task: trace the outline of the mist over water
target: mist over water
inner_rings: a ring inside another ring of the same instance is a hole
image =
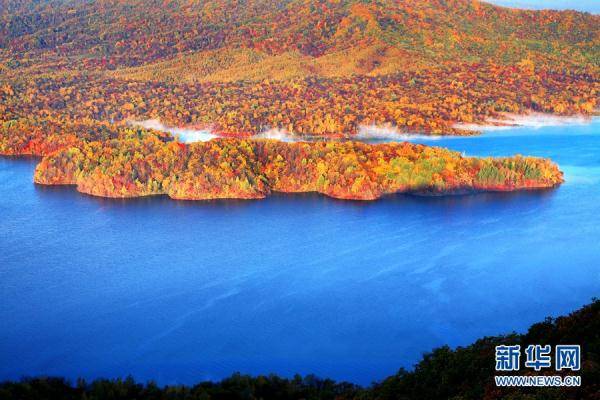
[[[522,127],[532,129],[536,129],[545,127],[562,126],[575,126],[588,125],[592,123],[595,118],[581,115],[569,116],[560,116],[542,113],[530,113],[526,115],[505,113],[501,119],[490,118],[486,121],[490,125],[471,124],[463,123],[455,124],[454,127],[458,129],[475,130],[479,131],[483,130],[487,131],[510,130],[516,127]]]
[[[374,202],[338,201],[311,194],[272,197],[256,201],[177,202],[164,197],[127,200],[100,199],[82,195],[67,187],[42,187],[31,184],[35,160],[0,158],[0,320],[0,380],[38,374],[90,378],[132,375],[141,380],[155,379],[161,384],[188,383],[221,378],[239,370],[243,373],[313,374],[367,384],[396,372],[401,367],[410,368],[424,353],[439,345],[466,345],[483,336],[525,330],[531,323],[573,311],[600,293],[600,221],[598,211],[600,196],[600,125],[597,120],[588,125],[511,129],[475,137],[441,138],[433,143],[475,156],[504,156],[518,153],[553,158],[565,173],[566,183],[556,190],[428,198],[398,195]]]
[[[435,141],[440,139],[440,136],[411,133],[407,133],[394,126],[384,126],[372,125],[364,126],[365,125],[359,127],[358,133],[351,138],[354,140],[369,142],[393,142],[413,140]]]
[[[266,139],[270,139],[285,142],[296,142],[301,141],[301,138],[296,135],[290,134],[287,130],[281,129],[272,128],[265,131],[259,134],[254,136],[254,138]]]
[[[279,128],[269,128],[258,134],[251,136],[255,139],[268,139],[286,142],[296,142],[312,140],[315,141],[337,141],[350,139],[356,141],[369,142],[394,142],[419,139],[422,140],[439,140],[440,136],[409,133],[405,133],[398,128],[393,126],[384,126],[370,125],[368,126],[360,126],[357,134],[341,138],[330,138],[319,136],[301,136]],[[166,132],[183,143],[202,142],[221,137],[211,129],[196,129],[188,127],[174,127],[166,125],[156,119],[150,119],[142,121],[128,121],[129,125]]]
[[[284,129],[276,128],[267,129],[251,137],[257,139],[268,139],[286,142],[297,142],[310,140],[317,141],[331,141],[350,140],[368,143],[378,143],[412,141],[420,141],[424,143],[461,137],[420,134],[412,132],[407,132],[393,125],[361,125],[356,134],[340,138],[330,138],[317,136],[313,137],[301,136],[293,134]],[[479,131],[486,131],[488,135],[500,131],[505,135],[520,136],[526,134],[538,134],[538,128],[561,126],[583,126],[592,124],[597,119],[583,116],[560,116],[538,113],[532,113],[527,115],[505,114],[503,119],[490,119],[486,121],[491,125],[465,124],[457,124],[453,127],[460,129]],[[210,128],[198,129],[187,127],[172,127],[164,124],[155,118],[142,121],[128,121],[130,125],[169,133],[183,143],[204,142],[221,137]]]
[[[205,142],[216,138],[221,137],[210,128],[200,129],[196,129],[188,127],[174,127],[166,125],[156,119],[150,119],[142,121],[128,121],[130,125],[169,133],[183,143]],[[286,142],[294,142],[302,140],[297,135],[293,135],[283,129],[271,128],[253,136],[253,138],[262,139],[271,139]]]
[[[210,129],[201,129],[183,128],[167,126],[156,119],[148,119],[150,120],[138,121],[129,121],[128,123],[133,126],[141,127],[147,129],[151,129],[169,133],[183,143],[204,142],[219,137]]]

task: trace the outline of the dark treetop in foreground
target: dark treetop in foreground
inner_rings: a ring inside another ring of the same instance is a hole
[[[194,386],[176,386],[158,387],[155,383],[140,384],[129,378],[122,380],[97,380],[91,383],[80,380],[74,386],[62,378],[29,378],[16,382],[7,382],[0,384],[0,399],[38,400],[43,399],[157,399],[181,400],[194,399],[341,399],[371,400],[404,399],[524,399],[531,400],[562,399],[600,399],[600,300],[595,300],[590,304],[567,316],[534,324],[527,333],[483,338],[471,345],[453,350],[445,346],[425,355],[412,372],[401,370],[396,374],[366,389],[349,383],[339,383],[310,376],[287,379],[273,375],[254,377],[236,374],[219,382],[204,382]],[[582,369],[578,372],[582,377],[581,388],[498,389],[493,382],[495,346],[501,344],[520,344],[522,348],[530,344],[580,344],[582,348]]]

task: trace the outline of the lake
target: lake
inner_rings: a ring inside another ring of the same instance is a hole
[[[225,377],[236,371],[253,374],[275,373],[286,376],[309,373],[366,384],[394,373],[401,367],[410,368],[425,352],[442,345],[467,345],[480,337],[525,330],[531,323],[573,311],[600,294],[600,121],[588,125],[509,129],[471,138],[422,139],[424,143],[448,147],[472,155],[510,155],[518,153],[553,158],[565,173],[566,183],[556,190],[428,198],[400,195],[369,203],[339,201],[315,195],[279,195],[256,201],[177,202],[164,198],[112,200],[84,196],[67,187],[39,187],[31,183],[36,160],[0,158],[0,379],[12,379],[27,375],[57,375],[75,378],[117,377],[130,374],[141,380],[155,379],[159,384],[188,383]]]

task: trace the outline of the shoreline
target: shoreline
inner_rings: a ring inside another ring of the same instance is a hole
[[[394,193],[414,193],[418,195],[437,196],[482,192],[507,192],[527,189],[531,190],[555,188],[564,182],[564,175],[557,165],[546,159],[520,156],[497,158],[464,157],[459,153],[441,148],[408,143],[366,144],[355,142],[332,143],[316,142],[289,143],[263,139],[255,140],[219,139],[187,145],[176,142],[165,143],[149,136],[143,141],[113,141],[106,143],[92,143],[64,149],[43,158],[36,168],[33,182],[45,185],[75,185],[79,192],[100,197],[119,198],[139,197],[164,194],[175,200],[264,199],[274,192],[291,193],[313,192],[337,199],[359,201],[372,201]]]
[[[572,126],[580,126],[592,124],[596,120],[600,120],[600,115],[596,114],[584,115],[586,114],[561,115],[546,113],[533,112],[526,114],[503,113],[504,118],[489,118],[483,124],[475,123],[457,123],[452,126],[457,129],[477,130],[485,132],[506,130],[520,128],[524,128],[537,129],[547,127]]]
[[[387,193],[379,197],[371,199],[333,197],[325,193],[314,191],[289,192],[272,190],[269,194],[262,197],[221,197],[198,199],[176,198],[171,197],[166,193],[153,193],[130,196],[119,196],[101,195],[79,190],[77,183],[61,183],[49,184],[37,182],[34,179],[33,183],[37,186],[43,188],[60,188],[71,189],[76,193],[98,199],[119,200],[128,200],[158,198],[163,198],[172,201],[193,203],[198,202],[202,203],[216,201],[260,201],[273,197],[300,196],[304,195],[321,197],[333,200],[348,202],[363,203],[368,203],[396,196],[411,196],[417,198],[436,198],[469,196],[483,194],[501,194],[551,191],[560,187],[562,183],[555,184],[554,186],[538,186],[504,189],[500,188],[476,189],[469,188],[461,189],[455,189],[443,192],[413,191],[400,191],[391,193]]]
[[[594,329],[598,324],[600,316],[600,300],[595,299],[561,315],[549,317],[543,321],[530,323],[528,327],[518,331],[477,338],[465,345],[451,346],[446,345],[427,350],[410,369],[401,368],[399,372],[385,376],[366,385],[345,380],[320,379],[314,375],[291,375],[259,374],[253,375],[234,372],[227,378],[198,380],[194,383],[158,383],[154,381],[138,382],[130,374],[127,378],[109,377],[95,377],[86,382],[85,378],[47,376],[47,375],[0,380],[0,392],[6,393],[10,398],[21,399],[24,387],[34,388],[37,395],[64,393],[72,394],[69,398],[80,398],[73,395],[85,393],[92,395],[95,390],[104,390],[108,387],[118,388],[127,387],[138,392],[136,398],[156,398],[156,390],[173,393],[194,391],[209,393],[214,390],[215,399],[226,390],[234,399],[240,394],[254,393],[257,398],[279,398],[278,396],[266,397],[260,392],[278,385],[297,392],[298,396],[289,398],[314,398],[301,393],[308,390],[317,390],[330,395],[322,398],[333,399],[332,394],[336,393],[336,399],[362,399],[366,400],[387,398],[386,393],[402,394],[412,399],[428,398],[431,394],[429,386],[421,386],[420,381],[433,382],[438,392],[450,393],[454,396],[473,392],[472,386],[478,386],[481,396],[486,390],[483,385],[492,382],[495,371],[490,367],[496,346],[511,343],[521,344],[523,348],[533,340],[553,345],[564,344],[562,337],[575,337],[581,345],[583,356],[589,359],[597,355],[598,338],[593,336]],[[587,368],[580,373],[588,378],[586,386],[569,388],[569,393],[596,393],[598,388],[598,368]],[[475,365],[479,372],[475,377],[464,374],[460,367],[466,360]],[[501,389],[503,393],[520,393],[526,389],[530,395],[532,390],[515,387]],[[443,379],[439,379],[439,365],[455,366],[442,370]],[[554,388],[555,393],[562,393],[566,388]],[[557,374],[563,376],[569,372],[564,371]]]
[[[433,141],[450,138],[460,138],[481,136],[491,131],[498,131],[519,128],[527,128],[536,129],[546,127],[571,126],[579,126],[592,124],[595,120],[600,119],[600,114],[596,113],[588,115],[584,114],[562,115],[538,112],[532,112],[524,114],[501,113],[499,118],[489,118],[481,123],[455,123],[450,127],[457,132],[441,134],[430,134],[422,132],[407,132],[394,125],[379,125],[375,124],[359,126],[356,133],[335,135],[312,135],[291,133],[284,129],[276,128],[269,128],[255,135],[241,134],[221,134],[210,126],[203,127],[189,126],[174,126],[166,125],[158,119],[134,120],[122,121],[127,126],[153,130],[167,134],[172,138],[186,144],[194,143],[226,138],[245,139],[266,139],[284,142],[316,142],[321,141],[328,142],[355,141],[365,143],[383,143],[422,140],[429,140]]]

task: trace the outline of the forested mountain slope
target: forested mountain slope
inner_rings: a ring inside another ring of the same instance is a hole
[[[256,134],[273,127],[302,135],[350,135],[366,125],[393,125],[404,131],[443,134],[465,134],[454,128],[455,123],[482,122],[503,112],[522,113],[536,111],[564,114],[594,114],[598,104],[600,48],[600,16],[572,11],[527,11],[499,7],[474,0],[318,0],[212,0],[208,1],[76,0],[5,0],[0,13],[0,108],[6,120],[33,116],[121,122],[132,119],[158,118],[171,125],[195,125],[234,135]]]
[[[570,11],[532,11],[508,9],[472,0],[378,0],[368,1],[346,0],[262,0],[184,1],[180,0],[20,1],[7,1],[0,18],[0,46],[12,56],[13,61],[30,62],[43,54],[47,60],[54,56],[69,57],[69,64],[84,62],[86,66],[107,69],[141,65],[194,53],[199,79],[218,68],[229,68],[241,78],[248,77],[235,66],[269,62],[287,64],[291,75],[320,75],[383,74],[410,68],[457,62],[515,64],[526,58],[536,62],[583,66],[599,66],[600,16]],[[188,66],[189,57],[181,59]]]

